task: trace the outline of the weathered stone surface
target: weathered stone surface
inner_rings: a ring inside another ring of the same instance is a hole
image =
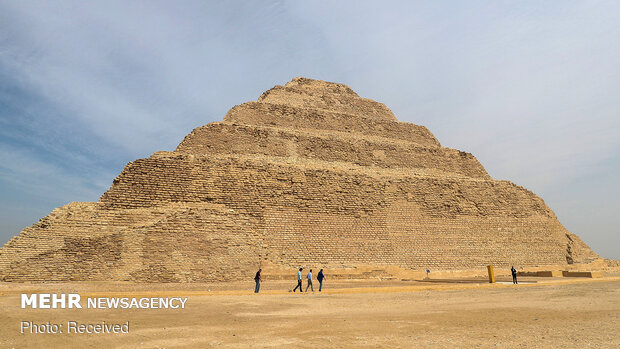
[[[130,162],[97,203],[73,203],[57,209],[9,241],[0,251],[0,278],[10,281],[41,280],[127,280],[157,282],[234,280],[250,278],[259,264],[283,269],[309,266],[339,269],[374,266],[393,266],[413,270],[477,269],[488,264],[530,266],[587,263],[600,258],[576,236],[565,229],[539,196],[508,181],[493,180],[472,154],[442,147],[425,127],[397,121],[386,105],[361,98],[346,85],[297,78],[283,86],[277,86],[263,94],[258,100],[233,107],[223,120],[193,130],[173,152],[157,152],[150,157]]]
[[[368,118],[375,120],[394,121],[398,121],[393,114],[385,105],[369,99],[361,98],[352,90],[347,85],[303,78],[295,78],[290,82],[283,86],[277,86],[263,93],[258,100],[260,102],[275,105],[282,105],[296,107],[304,109],[319,109],[339,113],[349,114],[353,116]]]

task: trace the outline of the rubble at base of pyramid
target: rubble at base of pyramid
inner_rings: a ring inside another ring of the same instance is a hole
[[[186,282],[250,280],[259,266],[270,276],[293,274],[298,267],[329,269],[332,274],[358,273],[359,277],[370,277],[380,271],[401,272],[479,270],[491,264],[497,268],[549,266],[565,267],[602,261],[579,237],[567,231],[539,196],[510,182],[492,179],[472,154],[443,147],[425,127],[398,121],[386,105],[360,97],[345,85],[297,77],[287,84],[270,89],[257,100],[233,107],[221,122],[211,123],[191,131],[173,152],[160,152],[128,164],[97,203],[72,203],[59,208],[9,241],[0,251],[0,278],[5,281],[123,280],[153,282]]]

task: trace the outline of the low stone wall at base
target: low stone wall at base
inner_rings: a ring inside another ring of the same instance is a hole
[[[592,271],[586,272],[579,272],[563,271],[561,276],[568,277],[575,277],[596,278],[600,278],[603,276],[601,271],[595,271],[593,273]]]
[[[563,276],[562,271],[558,270],[553,270],[551,271],[522,271],[517,273],[518,276],[543,277],[561,277]]]
[[[427,275],[426,270],[416,270],[393,266],[376,266],[353,266],[345,268],[334,268],[324,267],[323,271],[327,279],[334,280],[354,280],[367,279],[386,280],[419,281],[427,279],[439,280],[488,279],[487,269],[450,270],[431,270]],[[534,267],[540,270],[529,270],[530,268],[517,272],[519,277],[579,277],[598,278],[603,277],[603,271],[597,269],[597,262],[588,264],[577,264],[569,266],[546,266]],[[295,282],[298,269],[287,269],[272,265],[263,265],[263,280],[289,280]],[[303,282],[311,267],[315,279],[322,266],[305,266],[302,272]],[[496,267],[494,271],[496,277],[511,277],[510,269]],[[573,270],[560,270],[569,267]],[[592,271],[575,271],[588,269]]]

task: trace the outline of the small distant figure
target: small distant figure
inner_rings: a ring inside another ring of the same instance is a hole
[[[313,288],[312,279],[312,269],[310,269],[309,272],[306,277],[307,277],[307,282],[306,293],[308,289],[310,287],[312,291],[313,292],[314,292]]]
[[[319,281],[319,292],[323,291],[322,290],[322,287],[323,281],[325,278],[323,271],[321,268],[317,276],[317,280]]]
[[[303,268],[299,268],[297,275],[297,285],[293,290],[294,293],[299,287],[300,292],[303,292],[302,285],[302,276],[301,271],[302,273]]]
[[[513,265],[511,268],[511,271],[513,280],[513,284],[518,284],[517,277],[517,271],[514,267]]]
[[[256,284],[254,293],[259,293],[260,287],[260,283],[262,279],[261,275],[262,269],[259,268],[259,269],[256,274],[254,279]]]

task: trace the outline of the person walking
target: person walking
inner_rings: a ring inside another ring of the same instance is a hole
[[[312,269],[310,269],[309,272],[306,277],[307,277],[307,282],[306,293],[308,289],[310,287],[312,291],[313,292],[314,292],[313,288],[312,279]]]
[[[259,293],[260,287],[260,283],[262,279],[261,274],[262,269],[259,268],[259,269],[256,274],[254,279],[256,284],[254,293]]]
[[[511,271],[513,280],[513,284],[518,284],[517,277],[517,271],[514,267],[513,265],[511,268]]]
[[[302,273],[303,268],[299,268],[297,275],[297,285],[293,290],[294,293],[299,287],[300,292],[303,292],[302,285],[302,276],[301,271]]]
[[[321,268],[317,276],[317,280],[319,281],[319,292],[321,292],[322,288],[323,281],[325,278],[323,271]]]

